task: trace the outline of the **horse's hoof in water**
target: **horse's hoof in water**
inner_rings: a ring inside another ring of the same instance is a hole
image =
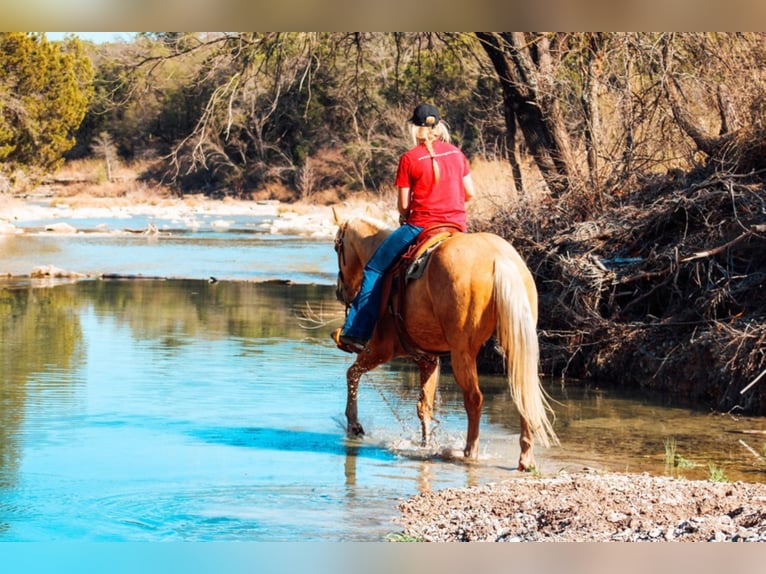
[[[523,472],[533,472],[535,469],[535,465],[533,461],[531,464],[525,464],[520,461],[518,465],[517,470]]]
[[[478,448],[467,448],[463,450],[464,458],[468,461],[472,461],[474,462],[478,460]]]
[[[463,456],[462,450],[448,447],[443,447],[440,453],[441,458],[448,461],[461,459]]]
[[[353,437],[361,437],[365,435],[363,427],[358,423],[354,423],[349,425],[348,424],[347,432],[348,436]]]

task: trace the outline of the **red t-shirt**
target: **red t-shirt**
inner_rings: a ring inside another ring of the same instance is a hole
[[[435,186],[432,160],[425,145],[420,144],[403,154],[400,160],[395,183],[396,188],[410,188],[411,199],[408,223],[425,228],[435,225],[449,223],[457,225],[465,232],[466,226],[465,197],[463,177],[469,174],[468,161],[460,149],[453,145],[439,140],[433,142],[434,155],[439,165],[440,173],[440,180]]]

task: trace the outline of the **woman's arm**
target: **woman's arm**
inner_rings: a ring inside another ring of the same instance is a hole
[[[475,194],[475,190],[473,182],[470,173],[463,177],[463,184],[465,196],[465,200],[466,202],[473,198]]]
[[[404,188],[398,188],[399,190],[397,205],[398,210],[400,215],[399,220],[400,224],[405,223],[409,213],[410,205],[410,187]]]

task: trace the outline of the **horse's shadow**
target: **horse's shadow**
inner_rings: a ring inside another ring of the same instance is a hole
[[[279,451],[321,453],[342,456],[351,455],[378,460],[395,460],[398,455],[382,445],[346,437],[338,434],[299,430],[264,427],[212,427],[201,429],[197,429],[191,432],[194,437],[205,442],[229,446]]]
[[[345,434],[265,427],[229,427],[222,426],[196,429],[190,433],[194,438],[208,443],[243,448],[289,452],[320,453],[343,457],[346,476],[348,484],[355,484],[357,462],[363,459],[387,462],[406,459],[424,464],[433,463],[458,466],[464,468],[468,474],[468,482],[472,484],[483,469],[505,470],[515,472],[515,468],[494,461],[466,459],[457,449],[445,447],[430,448],[413,446],[405,448],[386,442],[377,442],[368,438],[349,438]]]

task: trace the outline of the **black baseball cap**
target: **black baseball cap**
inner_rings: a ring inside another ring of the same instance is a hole
[[[412,116],[410,122],[418,126],[427,126],[432,127],[438,124],[440,120],[440,116],[437,108],[429,104],[418,104],[415,108]]]

